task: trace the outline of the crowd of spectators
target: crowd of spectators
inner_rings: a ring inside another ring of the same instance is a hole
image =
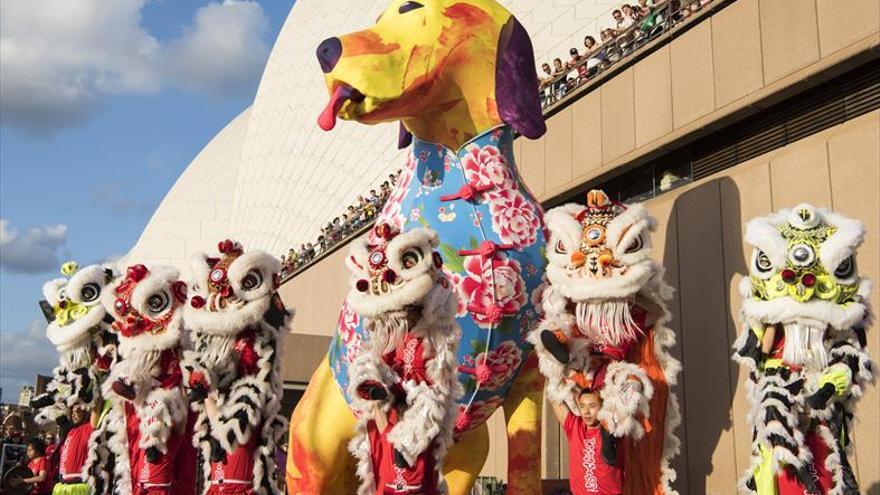
[[[542,106],[546,107],[554,103],[575,88],[581,85],[676,23],[689,17],[697,12],[713,0],[638,0],[637,4],[624,4],[619,8],[612,11],[612,25],[601,29],[598,42],[592,34],[584,37],[583,48],[572,47],[569,51],[569,58],[565,61],[561,58],[555,58],[551,64],[546,62],[541,65],[542,72],[539,76],[539,87],[541,94]]]
[[[298,249],[290,248],[287,254],[281,256],[282,268],[282,278],[294,272],[351,235],[359,231],[365,226],[372,222],[385,203],[401,172],[399,171],[389,175],[388,180],[384,181],[378,189],[371,189],[367,196],[358,196],[354,204],[348,206],[342,215],[335,217],[322,228],[318,237],[314,242],[302,243]]]

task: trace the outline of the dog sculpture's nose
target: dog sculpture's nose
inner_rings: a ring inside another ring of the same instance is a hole
[[[323,40],[317,48],[317,57],[322,70],[325,74],[331,72],[337,63],[342,53],[342,46],[340,40],[335,37]]]

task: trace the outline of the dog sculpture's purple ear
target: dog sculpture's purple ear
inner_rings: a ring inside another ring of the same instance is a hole
[[[412,140],[412,135],[406,128],[402,122],[399,122],[398,147],[398,149],[403,149],[407,147],[411,144]]]
[[[499,116],[518,133],[531,139],[537,139],[545,133],[546,127],[541,108],[539,95],[533,48],[527,32],[512,15],[501,31],[497,52],[495,82],[495,95]]]

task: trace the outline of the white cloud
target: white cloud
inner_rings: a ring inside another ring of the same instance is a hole
[[[24,331],[18,331],[0,330],[0,386],[3,390],[3,402],[17,402],[18,393],[22,385],[27,384],[33,385],[37,374],[49,375],[56,364],[58,357],[55,348],[48,340],[45,334],[47,323],[39,318],[30,322]]]
[[[141,11],[147,0],[3,0],[0,4],[0,123],[15,126],[36,134],[43,134],[84,122],[100,107],[106,96],[114,94],[152,92],[169,85],[220,96],[238,94],[253,88],[270,50],[264,38],[268,30],[268,21],[260,5],[252,1],[225,0],[221,3],[211,3],[197,10],[192,25],[184,28],[182,35],[164,46],[141,25]]]
[[[259,4],[252,1],[226,0],[222,3],[212,3],[198,10],[192,26],[186,28],[183,36],[169,44],[165,59],[168,78],[182,86],[219,96],[239,94],[243,91],[253,89],[260,76],[269,52],[269,46],[263,39],[268,29],[268,20]]]
[[[33,228],[22,234],[17,231],[6,219],[0,219],[0,268],[12,272],[35,274],[51,271],[59,267],[58,253],[66,241],[67,226],[63,225],[50,225],[37,228]]]
[[[12,124],[32,132],[41,133],[81,122],[97,109],[105,95],[122,92],[151,91],[158,88],[159,81],[153,69],[160,47],[158,42],[140,26],[140,11],[146,0],[115,0],[111,2],[100,0],[4,0],[0,5],[0,58],[4,69],[0,73],[0,115],[4,124]]]

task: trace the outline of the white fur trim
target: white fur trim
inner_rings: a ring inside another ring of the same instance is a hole
[[[780,234],[778,230],[779,225],[786,223],[791,210],[784,209],[764,217],[759,217],[749,221],[746,225],[744,239],[751,245],[756,247],[765,253],[770,260],[775,269],[779,269],[785,265],[788,252],[787,244],[784,238]]]
[[[838,230],[821,244],[819,250],[819,257],[821,262],[831,274],[842,261],[854,253],[857,248],[862,244],[865,234],[865,226],[861,221],[849,218],[826,209],[820,209],[820,214],[825,223],[836,228]]]
[[[238,334],[242,329],[256,324],[261,321],[264,315],[271,305],[271,293],[262,298],[245,302],[241,305],[231,305],[222,310],[216,311],[210,311],[207,305],[200,308],[193,308],[189,303],[183,307],[183,316],[184,326],[191,331],[212,335],[232,336]]]
[[[57,306],[59,299],[59,292],[66,287],[68,280],[64,278],[57,278],[45,282],[42,287],[42,292],[46,301],[53,306]]]
[[[854,302],[844,306],[827,301],[815,300],[800,303],[790,298],[786,297],[765,301],[752,298],[744,299],[742,306],[742,314],[749,325],[754,326],[766,324],[793,322],[814,321],[825,323],[835,329],[848,329],[860,323],[867,315],[867,308],[863,303]]]
[[[648,418],[650,413],[650,400],[653,395],[653,387],[650,380],[642,369],[635,364],[619,361],[610,363],[607,368],[605,383],[601,393],[603,399],[603,403],[598,416],[612,434],[618,437],[626,436],[636,440],[642,439],[644,432],[641,422],[641,418]],[[625,384],[633,380],[641,385],[641,391],[625,390]]]
[[[281,269],[280,261],[266,252],[259,250],[254,250],[243,254],[233,261],[228,268],[227,276],[236,296],[244,301],[248,302],[260,299],[268,299],[275,291],[273,284],[273,275],[279,273]],[[256,289],[246,290],[242,287],[242,282],[248,273],[253,270],[259,271],[263,281]]]

